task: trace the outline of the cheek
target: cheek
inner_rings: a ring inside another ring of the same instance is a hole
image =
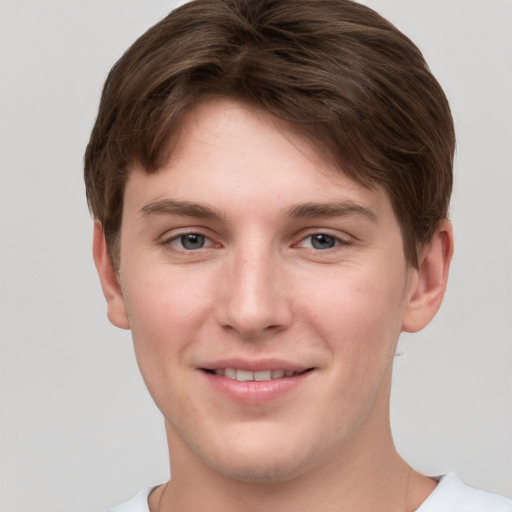
[[[332,350],[342,354],[344,359],[365,361],[369,363],[381,357],[387,361],[394,352],[396,342],[400,333],[405,293],[404,279],[402,273],[393,273],[393,268],[388,268],[388,273],[355,271],[340,272],[336,276],[315,285],[309,293],[305,305],[314,321],[317,329],[322,331],[330,342]]]
[[[180,357],[187,345],[187,338],[197,320],[197,296],[182,283],[175,279],[171,279],[162,272],[145,273],[136,279],[131,279],[129,284],[123,288],[124,297],[131,328],[137,360],[145,378],[147,373],[154,374],[164,371],[170,361]]]
[[[179,335],[183,328],[194,321],[205,303],[204,288],[200,287],[201,282],[179,272],[171,272],[166,266],[148,265],[152,270],[136,275],[132,274],[131,278],[127,286],[123,286],[123,292],[128,315],[131,322],[132,332],[141,331],[151,339],[158,340],[161,336],[173,338]]]
[[[190,322],[185,305],[173,291],[160,280],[154,281],[147,275],[144,280],[132,282],[129,288],[125,290],[125,301],[130,322],[136,359],[143,379],[150,394],[157,405],[162,411],[175,407],[181,402],[180,395],[180,381],[184,378],[175,371],[178,363],[184,360],[184,356],[188,343],[185,333],[190,333]]]

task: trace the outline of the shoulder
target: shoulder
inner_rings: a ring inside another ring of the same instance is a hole
[[[512,512],[512,500],[508,498],[476,489],[466,485],[454,474],[449,474],[442,477],[437,487],[434,491],[417,511],[418,512]]]
[[[140,492],[136,495],[129,501],[109,509],[107,512],[150,512],[149,509],[148,500],[149,494],[157,487],[151,487],[147,489]]]

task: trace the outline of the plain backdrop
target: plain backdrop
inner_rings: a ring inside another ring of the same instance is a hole
[[[0,512],[97,512],[127,499],[144,487],[164,481],[169,474],[163,423],[140,378],[132,352],[130,333],[114,329],[106,319],[104,302],[91,257],[92,222],[88,214],[81,175],[83,153],[96,113],[101,86],[111,65],[136,38],[177,4],[162,0],[0,0],[1,329]],[[452,217],[456,235],[456,252],[444,307],[426,331],[402,340],[408,348],[396,361],[392,406],[392,423],[399,451],[418,469],[432,475],[455,470],[467,483],[512,496],[511,175],[512,115],[512,4],[511,0],[370,0],[365,2],[386,16],[419,45],[451,101],[458,137]]]

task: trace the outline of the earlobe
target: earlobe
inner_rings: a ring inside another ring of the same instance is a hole
[[[412,291],[407,304],[402,323],[402,331],[409,332],[416,332],[424,328],[433,318],[437,312],[442,302],[446,288],[450,264],[453,253],[453,231],[449,220],[444,220],[439,226],[429,243],[424,247],[419,255],[419,262],[415,287]]]
[[[93,257],[107,304],[107,315],[111,323],[116,326],[123,329],[129,329],[130,327],[123,296],[117,273],[107,248],[103,228],[99,222],[94,222],[93,247]]]

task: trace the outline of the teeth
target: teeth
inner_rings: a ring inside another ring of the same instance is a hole
[[[259,371],[254,372],[240,369],[229,368],[219,369],[214,370],[214,374],[231,379],[241,381],[264,381],[282,378],[285,377],[290,377],[298,374],[298,372],[280,369]]]
[[[269,370],[267,371],[262,371],[254,372],[254,380],[256,381],[260,381],[271,380],[271,371]]]
[[[224,370],[224,375],[228,378],[232,379],[236,379],[236,370],[231,368],[228,368]]]
[[[254,373],[249,371],[243,370],[238,369],[237,371],[236,369],[236,380],[241,381],[253,381],[254,379]]]

